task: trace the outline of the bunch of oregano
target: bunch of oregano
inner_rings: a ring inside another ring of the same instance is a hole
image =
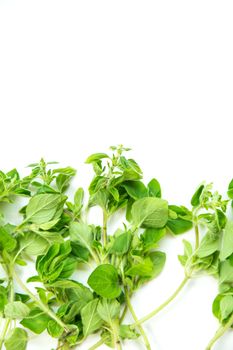
[[[31,164],[29,175],[21,178],[16,168],[6,173],[0,171],[0,198],[1,206],[0,229],[0,262],[2,270],[0,282],[0,306],[1,322],[0,349],[13,350],[24,350],[29,348],[31,334],[40,334],[45,331],[52,337],[57,339],[57,350],[65,350],[77,348],[93,333],[99,333],[100,340],[89,349],[94,350],[103,344],[116,349],[123,349],[127,339],[135,339],[142,336],[146,350],[152,349],[142,324],[158,313],[172,301],[192,277],[204,272],[219,279],[220,292],[213,304],[213,311],[222,324],[206,349],[210,350],[215,342],[233,323],[233,223],[227,219],[226,212],[229,200],[224,200],[220,194],[212,189],[212,184],[201,184],[192,197],[190,210],[183,206],[171,204],[163,198],[159,182],[154,178],[146,185],[142,180],[143,174],[136,161],[127,157],[128,148],[121,146],[111,148],[111,153],[95,153],[87,158],[86,163],[92,165],[94,176],[89,186],[89,196],[84,198],[84,190],[79,187],[69,199],[66,192],[77,171],[71,167],[59,168],[56,162],[46,162],[42,159],[39,163]],[[159,241],[168,234],[177,235],[184,233],[194,227],[195,237],[195,245],[184,239],[184,254],[178,257],[184,268],[184,279],[172,295],[149,314],[139,320],[131,302],[132,295],[142,286],[159,275],[163,269],[166,259],[166,254],[159,250]],[[21,220],[18,224],[6,221],[3,214],[9,206],[6,202],[14,204],[19,196],[24,198],[25,205],[20,209]],[[88,213],[95,205],[101,209],[102,225],[95,225],[88,220]],[[111,236],[108,231],[110,219],[120,214],[123,219],[118,229]],[[35,273],[25,283],[21,277],[26,270],[28,264],[34,264]],[[79,281],[78,271],[84,267],[87,274],[85,285]],[[124,324],[125,313],[131,313],[133,324]],[[228,192],[229,198],[233,199],[233,183],[231,181]]]

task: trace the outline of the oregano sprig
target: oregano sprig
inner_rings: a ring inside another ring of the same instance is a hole
[[[184,255],[179,255],[179,259],[184,268],[184,279],[171,296],[158,307],[150,313],[131,325],[131,330],[147,321],[156,315],[174,300],[191,278],[196,274],[201,272],[205,272],[216,277],[218,273],[220,244],[222,234],[226,224],[226,212],[228,200],[223,200],[221,195],[217,192],[212,190],[212,184],[201,184],[196,191],[191,199],[192,209],[192,222],[195,229],[195,244],[193,248],[191,243],[186,240],[183,240],[184,246]],[[199,242],[200,239],[199,226],[203,228],[205,232],[200,243]],[[179,228],[180,223],[178,220],[177,224]]]

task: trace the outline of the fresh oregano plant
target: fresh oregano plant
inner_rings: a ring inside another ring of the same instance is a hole
[[[150,350],[151,346],[142,324],[157,314],[173,300],[192,277],[204,272],[219,278],[219,293],[213,304],[214,315],[219,319],[221,326],[207,348],[209,350],[215,342],[233,323],[232,261],[233,249],[233,223],[226,218],[227,201],[217,192],[213,191],[211,184],[201,184],[192,197],[190,210],[183,206],[172,205],[163,197],[160,183],[154,178],[146,184],[143,181],[143,173],[136,161],[127,157],[129,149],[119,145],[110,148],[110,153],[95,153],[87,158],[86,163],[93,166],[94,176],[89,186],[89,196],[85,196],[84,190],[80,187],[73,193],[67,191],[77,170],[69,166],[64,168],[58,167],[56,162],[46,162],[42,159],[37,163],[29,165],[29,174],[22,178],[16,169],[6,172],[0,171],[0,200],[1,204],[0,223],[0,263],[2,271],[0,279],[0,313],[2,324],[0,339],[0,350],[27,350],[31,332],[37,335],[46,331],[50,336],[57,339],[57,350],[67,350],[76,348],[94,333],[98,333],[101,339],[88,350],[93,350],[104,344],[112,348],[120,350],[127,339],[136,339],[141,335],[146,349]],[[142,285],[157,277],[162,272],[166,259],[166,254],[158,249],[160,240],[165,238],[167,234],[179,235],[193,228],[195,233],[195,244],[184,239],[184,254],[178,257],[184,268],[184,279],[173,294],[161,305],[143,318],[138,318],[131,301],[132,296],[139,290]],[[6,202],[14,204],[19,195],[24,197],[24,205],[20,210],[20,222],[6,222],[4,215]],[[101,207],[102,224],[98,226],[89,221],[88,213],[95,206]],[[112,234],[108,233],[113,217],[119,220],[118,229]],[[35,273],[25,281],[23,277],[29,264],[34,267]],[[86,272],[86,284],[79,281],[79,271],[82,267]],[[124,323],[127,312],[133,317],[133,324]],[[233,198],[233,183],[231,181],[228,192],[229,198]]]

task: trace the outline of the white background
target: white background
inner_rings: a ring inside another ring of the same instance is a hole
[[[62,1],[36,0],[24,1],[0,0],[0,136],[1,168],[6,170],[16,166],[24,172],[24,166],[44,156],[48,160],[58,160],[63,165],[71,165],[79,169],[75,185],[86,184],[91,177],[91,169],[82,162],[92,152],[105,152],[108,146],[121,143],[133,148],[132,156],[138,161],[144,171],[146,180],[156,176],[162,184],[164,197],[171,203],[189,204],[189,200],[196,187],[202,180],[213,181],[218,189],[224,192],[233,175],[232,163],[233,67],[233,1],[198,0],[194,1],[110,1]],[[145,325],[154,350],[203,350],[218,325],[211,312],[212,301],[217,292],[217,283],[213,278],[204,277],[193,280],[176,301],[157,317]],[[177,239],[167,238],[160,247],[168,253],[167,264],[163,274],[136,294],[133,300],[138,316],[142,316],[157,306],[169,295],[182,279],[182,270],[176,256],[182,251],[182,237]],[[30,342],[28,350],[50,350],[51,346],[45,335]],[[233,346],[233,336],[232,332],[218,342],[213,350],[231,350]],[[126,342],[125,349],[143,349],[142,343]],[[79,349],[85,350],[98,338],[94,338]],[[190,231],[185,238],[194,236]]]

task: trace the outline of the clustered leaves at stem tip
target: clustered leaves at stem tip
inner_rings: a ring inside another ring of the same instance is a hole
[[[220,322],[220,327],[205,349],[210,350],[214,344],[233,324],[233,222],[228,219],[226,214],[230,200],[226,200],[217,192],[213,191],[212,184],[202,183],[195,192],[191,200],[191,210],[183,206],[171,204],[163,198],[159,182],[154,178],[146,185],[142,180],[143,174],[138,164],[132,159],[126,156],[129,149],[121,145],[111,148],[111,153],[95,153],[87,158],[86,163],[93,166],[94,176],[89,186],[89,199],[84,201],[84,189],[78,188],[70,199],[66,193],[76,170],[71,167],[59,168],[54,161],[46,163],[43,159],[38,163],[30,164],[30,174],[22,178],[16,169],[6,172],[0,171],[0,262],[1,266],[0,287],[0,311],[1,321],[0,349],[13,350],[24,350],[28,348],[31,334],[40,334],[46,331],[52,337],[57,339],[57,350],[69,350],[77,347],[85,341],[90,334],[98,333],[101,339],[89,349],[93,350],[104,344],[112,348],[121,349],[127,339],[136,339],[141,335],[147,350],[152,348],[142,324],[155,315],[172,302],[189,280],[200,273],[206,273],[215,277],[219,284],[219,293],[213,303],[213,312]],[[184,268],[184,279],[167,300],[144,317],[138,318],[131,301],[133,294],[143,285],[158,276],[163,269],[166,259],[166,254],[158,249],[160,240],[165,238],[167,234],[178,235],[185,233],[194,227],[195,237],[190,242],[184,239],[184,254],[178,257]],[[14,203],[18,196],[26,198],[26,204],[20,209],[21,223],[7,222],[4,215],[9,207],[3,202]],[[88,211],[95,206],[101,207],[102,225],[95,225],[88,221]],[[119,227],[113,234],[109,234],[109,220],[117,211],[122,217]],[[21,278],[28,264],[34,264],[36,273],[25,282]],[[86,265],[86,283],[79,282],[79,269]],[[233,180],[228,187],[228,197],[233,200]],[[124,324],[124,318],[128,312],[133,320],[131,324]]]

